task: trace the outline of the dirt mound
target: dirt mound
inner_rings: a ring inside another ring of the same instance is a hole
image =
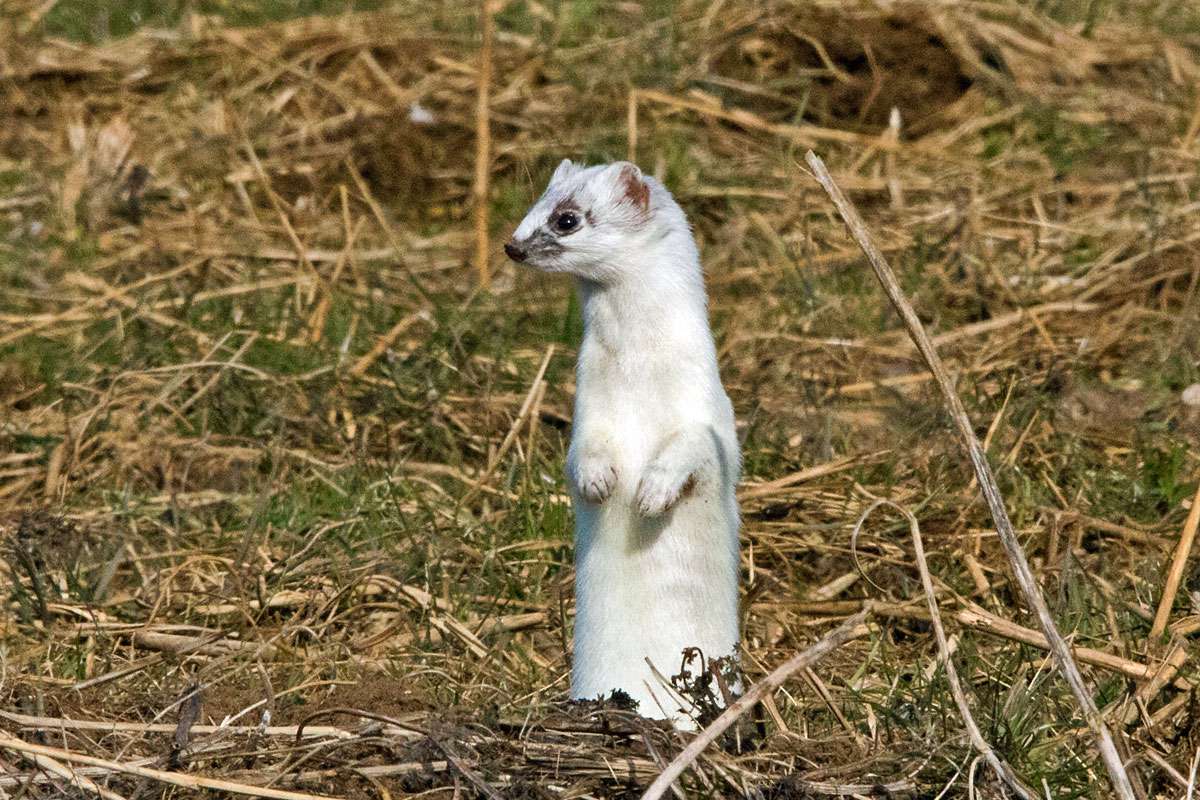
[[[771,88],[771,94],[759,96],[758,112],[777,121],[793,121],[799,107],[803,119],[825,126],[849,126],[876,129],[887,124],[891,109],[898,108],[906,121],[918,126],[926,118],[949,107],[971,87],[973,80],[939,34],[931,17],[925,12],[858,15],[848,19],[844,11],[815,8],[788,15],[771,15],[750,33],[738,33],[719,43],[711,62],[712,71],[724,78],[751,85]]]
[[[810,4],[764,4],[753,16],[731,16],[701,55],[703,81],[727,95],[730,102],[780,124],[806,122],[834,128],[877,131],[888,124],[891,108],[899,109],[906,132],[919,135],[960,122],[964,114],[977,112],[977,103],[955,108],[977,84],[1024,98],[1061,101],[1072,97],[1072,87],[1120,75],[1125,103],[1140,89],[1165,81],[1173,83],[1200,74],[1188,50],[1173,44],[1163,60],[1162,41],[1138,31],[1109,27],[1096,31],[1073,31],[1021,10],[969,3],[952,6],[930,3],[875,4],[822,2]],[[1139,100],[1135,105],[1144,113],[1148,105]],[[1118,111],[1120,101],[1104,105]]]

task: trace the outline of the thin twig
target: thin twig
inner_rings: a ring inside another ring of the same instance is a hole
[[[504,800],[503,796],[494,788],[477,772],[468,765],[443,742],[432,736],[430,738],[446,757],[450,764],[454,766],[478,791],[490,800]]]
[[[529,415],[555,349],[554,343],[547,347],[538,369],[516,417],[501,444],[482,472],[476,479],[473,486],[464,496],[461,502],[465,504],[474,498],[491,477],[514,442]]]
[[[436,310],[440,308],[440,303],[424,285],[404,256],[411,249],[401,239],[387,219],[382,207],[372,192],[369,186],[351,159],[347,158],[344,163],[346,169],[356,186],[362,198],[367,204],[377,224],[389,241],[390,249],[388,255],[397,260],[406,278],[414,289],[429,306]],[[381,250],[380,255],[385,255]]]
[[[30,753],[24,753],[25,757],[39,768],[68,781],[74,788],[95,794],[106,800],[126,800],[123,796],[97,784],[71,767],[47,755]]]
[[[360,377],[388,350],[403,333],[419,321],[429,319],[429,315],[423,311],[418,311],[407,315],[400,320],[385,333],[380,336],[368,352],[358,359],[348,372],[350,377]]]
[[[865,609],[848,619],[812,646],[790,658],[753,686],[689,743],[658,776],[642,796],[642,800],[659,800],[678,777],[698,758],[700,754],[739,718],[764,697],[778,688],[794,673],[817,662],[826,655],[849,641],[868,635],[870,628],[864,623],[869,610]]]
[[[242,132],[243,147],[254,169],[255,174],[292,245],[295,251],[300,264],[317,281],[323,284],[323,278],[306,255],[307,249],[299,237],[281,200],[273,188],[254,147],[244,132]],[[240,132],[240,126],[236,122],[236,116],[230,115]]]
[[[348,707],[334,707],[316,711],[305,717],[296,728],[296,741],[301,739],[307,722],[320,717],[335,714],[349,714],[386,723],[423,734],[441,750],[451,764],[483,794],[491,800],[503,800],[502,796],[456,754],[438,737],[429,732],[393,717],[361,709]]]
[[[861,515],[855,528],[861,527],[873,511],[884,504],[901,513],[907,519],[914,546],[917,563],[938,648],[938,658],[945,670],[951,693],[962,718],[972,744],[994,770],[999,778],[1021,797],[1027,800],[1035,800],[1037,793],[1025,784],[995,752],[984,738],[973,717],[951,656],[940,613],[918,523],[915,516],[907,509],[889,500],[877,498]]]
[[[60,760],[91,765],[191,789],[202,788],[256,797],[271,798],[278,800],[327,800],[330,796],[275,789],[181,773],[177,773],[119,763],[61,749],[25,742],[0,730],[0,747],[22,753],[44,756]]]
[[[1050,650],[1044,634],[995,615],[968,601],[963,607],[949,613],[955,623],[990,635],[1022,643],[1043,650]],[[1123,675],[1136,681],[1150,681],[1156,674],[1156,667],[1128,659],[1109,652],[1074,645],[1071,650],[1078,661]],[[841,616],[858,612],[864,605],[859,601],[825,601],[804,603],[789,603],[788,608],[796,613],[817,616]],[[870,601],[869,605],[874,616],[887,618],[928,620],[928,611],[909,604],[899,604]],[[1192,685],[1187,679],[1177,677],[1171,682],[1176,688],[1190,689]]]
[[[875,245],[864,223],[854,207],[837,186],[822,161],[810,149],[805,157],[818,181],[829,195],[852,236],[863,251],[890,300],[901,316],[910,335],[935,378],[962,439],[995,523],[996,530],[1011,564],[1014,576],[1046,637],[1051,650],[1097,741],[1099,753],[1118,796],[1125,800],[1135,800],[1135,794],[1111,734],[1101,715],[1066,642],[1058,630],[1043,597],[1006,511],[1002,496],[966,411],[934,346],[883,255]]]
[[[477,79],[476,136],[475,170],[473,191],[475,232],[475,253],[474,260],[479,286],[487,286],[490,281],[489,255],[490,251],[489,232],[489,207],[488,203],[491,148],[490,115],[490,87],[492,75],[493,36],[494,20],[488,0],[479,0],[480,27],[482,38]]]
[[[638,138],[638,89],[630,88],[627,99],[627,161],[636,162]]]
[[[738,493],[738,500],[743,502],[783,493],[787,489],[802,483],[854,468],[863,464],[876,462],[883,456],[890,454],[890,449],[850,456],[837,459],[805,469],[766,483],[745,485]]]
[[[1198,485],[1189,513],[1182,530],[1180,539],[1174,552],[1161,599],[1156,612],[1149,636],[1151,642],[1157,641],[1165,631],[1170,615],[1196,535],[1200,522],[1200,485]]]
[[[109,734],[121,732],[128,733],[173,733],[177,728],[177,724],[153,723],[142,723],[96,720],[82,720],[24,715],[0,709],[0,717],[29,730],[41,730],[59,733],[66,730],[94,731]],[[241,735],[257,734],[261,736],[350,739],[360,736],[359,732],[331,726],[306,725],[302,727],[298,725],[263,727],[259,725],[193,725],[190,731],[195,734],[227,733]],[[387,736],[408,736],[412,734],[412,723],[403,723],[404,728],[384,728]]]

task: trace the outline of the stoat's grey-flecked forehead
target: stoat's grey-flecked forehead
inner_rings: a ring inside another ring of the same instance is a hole
[[[630,226],[646,221],[652,209],[652,191],[648,181],[634,165],[621,162],[614,164],[586,167],[564,160],[555,171],[544,193],[530,210],[514,234],[515,241],[527,239],[556,216],[566,210],[576,211],[585,217],[589,224],[621,225]]]

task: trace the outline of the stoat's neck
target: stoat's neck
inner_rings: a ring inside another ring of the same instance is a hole
[[[713,350],[703,278],[689,233],[686,243],[664,239],[661,246],[636,253],[617,253],[614,272],[619,278],[602,283],[588,280],[578,280],[584,326],[584,349],[613,358],[628,366],[670,358],[681,358],[690,361],[698,357],[711,357]]]

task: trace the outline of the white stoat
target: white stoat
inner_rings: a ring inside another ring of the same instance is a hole
[[[638,702],[640,713],[690,727],[686,707],[654,677],[646,659],[665,677],[679,672],[684,648],[699,647],[707,659],[735,655],[738,643],[738,511],[735,495],[741,460],[731,404],[720,382],[699,256],[687,219],[667,189],[629,162],[582,168],[565,159],[504,250],[511,258],[544,271],[575,276],[582,307],[584,334],[578,357],[574,421],[566,469],[576,517],[576,610],[571,697],[592,700],[620,688]]]

